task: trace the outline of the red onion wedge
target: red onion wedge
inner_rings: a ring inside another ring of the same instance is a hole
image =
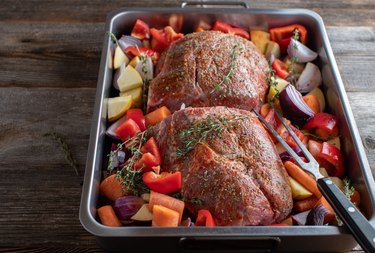
[[[312,209],[311,210],[308,215],[306,221],[306,225],[313,225],[320,226],[324,225],[325,216],[329,214],[329,211],[322,205],[318,205]]]
[[[149,81],[153,79],[153,65],[151,57],[150,57],[146,55],[143,55],[139,58],[141,59],[135,68],[141,76],[143,80],[144,81],[149,80]]]
[[[299,126],[303,126],[310,118],[314,116],[314,112],[308,107],[304,101],[300,92],[296,90],[295,86],[288,84],[279,94],[280,103],[283,111],[287,118],[291,120],[294,123]]]
[[[110,126],[107,129],[106,134],[110,137],[116,139],[120,139],[115,132],[115,131],[119,125],[120,126],[124,121],[125,123],[126,117],[126,115],[122,117],[115,122]]]
[[[125,49],[130,46],[136,46],[141,47],[143,46],[142,42],[138,39],[132,36],[124,35],[122,35],[120,39],[119,38],[118,43],[123,51],[125,52]]]
[[[301,92],[302,93],[307,93],[314,89],[315,88],[321,85],[322,81],[322,78],[321,73],[318,67],[314,64],[309,62],[310,63],[307,63],[298,80],[296,86],[297,86],[297,90]]]
[[[113,206],[113,208],[117,216],[120,220],[128,220],[134,215],[135,215],[142,206],[144,203],[143,199],[139,197],[133,196],[124,196],[119,198],[118,198],[114,201]]]
[[[284,151],[281,153],[279,153],[279,155],[282,161],[285,161],[292,158],[292,156],[287,152],[289,151]],[[292,147],[293,150],[298,156],[303,157],[304,157],[304,155],[302,151],[299,147]]]
[[[304,63],[312,61],[316,59],[318,55],[318,54],[310,49],[299,41],[292,38],[288,46],[287,53],[288,51],[288,55],[292,58],[294,58],[300,63]]]

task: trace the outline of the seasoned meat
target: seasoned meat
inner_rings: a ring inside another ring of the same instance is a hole
[[[238,36],[223,33],[216,31],[207,31],[189,34],[175,43],[163,54],[156,67],[156,72],[161,72],[150,82],[148,101],[148,112],[152,111],[159,107],[164,106],[168,107],[172,112],[180,109],[181,105],[194,107],[225,106],[247,110],[254,108],[258,110],[264,101],[268,87],[268,83],[266,79],[268,68],[268,63],[252,42]]]
[[[162,167],[164,171],[182,171],[182,185],[181,194],[192,210],[207,209],[213,214],[217,225],[233,226],[242,225],[268,225],[283,220],[291,211],[293,203],[287,174],[272,142],[268,134],[254,114],[248,111],[219,106],[215,107],[188,108],[178,111],[157,125],[150,128],[147,132],[156,139],[163,159]]]

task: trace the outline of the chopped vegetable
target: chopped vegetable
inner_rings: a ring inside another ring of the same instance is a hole
[[[322,78],[321,73],[318,67],[314,64],[310,62],[308,62],[305,67],[305,68],[299,77],[296,86],[298,91],[302,93],[306,93],[321,85],[322,81]]]
[[[131,108],[135,108],[140,107],[142,103],[142,99],[143,93],[142,87],[138,87],[138,88],[133,89],[123,92],[120,93],[120,96],[129,96],[129,94],[132,98],[132,104]]]
[[[137,124],[141,132],[142,131],[146,130],[146,127],[145,118],[141,109],[129,109],[126,115],[126,120],[131,119]]]
[[[118,97],[108,98],[107,109],[107,116],[109,121],[111,122],[115,121],[125,115],[125,114],[132,104],[132,97],[130,96],[124,96],[122,97]]]
[[[295,180],[293,178],[289,177],[290,184],[292,192],[292,195],[293,199],[298,200],[302,200],[307,198],[313,195],[312,194],[310,191],[309,191]]]
[[[315,96],[311,95],[306,95],[302,97],[307,106],[316,114],[320,112],[321,112],[320,105],[318,100]]]
[[[146,186],[147,186],[152,190],[161,193],[165,194],[170,193],[177,191],[181,189],[181,180],[182,182],[181,172],[179,171],[172,173],[167,172],[163,172],[159,175],[152,171],[144,173],[142,179]]]
[[[120,68],[121,64],[123,64],[124,62],[125,65],[128,64],[129,60],[128,58],[123,51],[119,45],[117,45],[115,51],[113,65],[114,69],[116,69]]]
[[[289,74],[288,68],[286,64],[280,60],[279,59],[275,59],[272,64],[272,67],[274,71],[275,69],[275,74],[282,79],[286,79],[286,78]]]
[[[306,224],[307,217],[310,211],[311,210],[307,210],[307,211],[302,212],[292,215],[292,220],[294,225],[302,226]]]
[[[265,54],[267,45],[270,40],[270,35],[268,32],[260,31],[251,31],[250,34],[251,41],[252,41],[262,54]]]
[[[283,39],[293,38],[291,37],[295,36],[296,30],[298,31],[298,36],[300,40],[303,44],[307,44],[307,32],[306,28],[302,25],[298,24],[287,25],[289,26],[278,27],[270,29],[270,37],[272,41],[278,42]]]
[[[138,72],[138,71],[134,69],[131,65],[126,66],[125,68],[123,64],[120,69],[120,72],[119,77],[117,80],[117,82],[120,92],[123,92],[131,90],[143,86],[143,82],[142,78]]]
[[[312,209],[311,210],[308,215],[306,221],[306,225],[314,225],[321,226],[325,224],[325,218],[328,214],[329,216],[329,212],[323,205],[319,204]]]
[[[129,47],[142,47],[142,42],[138,39],[132,36],[124,35],[122,35],[120,39],[119,38],[118,43],[123,51],[124,52],[125,52],[128,56],[133,57],[127,53],[126,50]]]
[[[110,200],[113,201],[120,197],[124,196],[125,192],[123,191],[122,182],[119,178],[116,178],[116,175],[111,175],[103,180],[100,184],[99,189],[100,193]]]
[[[122,117],[109,126],[106,131],[106,134],[112,138],[119,139],[119,137],[115,132],[115,131],[121,124],[125,122],[126,118],[126,116],[124,116]]]
[[[304,126],[304,129],[309,130],[314,130],[316,134],[320,136],[321,138],[326,139],[338,136],[339,131],[338,126],[338,118],[334,115],[323,112],[315,114]]]
[[[160,153],[158,147],[154,138],[152,137],[142,146],[141,151],[142,153],[146,153],[148,152],[152,154],[156,159],[159,165],[162,161]]]
[[[322,205],[328,212],[325,214],[324,221],[323,225],[324,224],[331,222],[334,218],[335,217],[333,208],[331,206],[326,199],[322,196],[318,201],[316,204],[316,206]]]
[[[208,210],[202,209],[198,211],[198,213],[195,225],[198,226],[202,226],[211,227],[216,226],[215,222],[211,214]]]
[[[139,197],[128,195],[130,196],[124,196],[116,199],[112,205],[115,212],[117,216],[120,220],[128,220],[134,215],[135,215],[142,206],[144,203],[143,199]]]
[[[323,93],[320,88],[317,87],[310,91],[307,95],[311,95],[315,96],[318,100],[320,105],[320,108],[321,112],[325,110],[325,98]]]
[[[302,63],[310,62],[316,59],[318,55],[317,54],[317,53],[313,51],[299,41],[292,38],[290,41],[290,42],[287,49],[288,54],[291,58],[295,58],[297,62]]]
[[[139,19],[138,18],[132,30],[131,35],[132,36],[141,40],[146,40],[150,38],[150,29],[148,25],[143,21]]]
[[[276,58],[280,58],[281,54],[280,47],[276,42],[270,41],[267,44],[265,52],[265,56],[268,61],[272,64],[272,62],[270,60],[271,55],[272,55]]]
[[[150,203],[149,201],[150,206],[150,210],[152,210],[154,205],[160,205],[176,211],[179,215],[178,223],[179,225],[182,219],[182,215],[185,207],[185,203],[182,201],[164,194],[159,193],[151,190],[150,197]]]
[[[139,132],[141,132],[141,130],[138,125],[133,119],[129,118],[130,119],[125,120],[120,126],[116,128],[115,133],[122,141],[126,141],[126,140],[135,136]]]
[[[112,207],[113,206],[107,205],[105,206],[103,206],[97,209],[97,212],[102,224],[107,226],[116,227],[122,226],[122,224],[118,218],[117,217]]]
[[[320,158],[324,159],[333,166],[325,167],[325,168],[328,172],[329,175],[341,178],[343,177],[345,172],[344,169],[344,160],[343,156],[338,148],[326,142],[323,142],[322,149],[318,156]]]
[[[130,218],[131,220],[142,221],[151,221],[153,217],[153,215],[149,210],[149,204],[143,204],[141,208]]]
[[[235,27],[227,23],[219,21],[216,21],[213,26],[212,29],[213,30],[220,31],[225,33],[237,35],[244,38],[249,40],[250,38],[250,36],[248,32],[241,28],[237,27]]]
[[[159,59],[160,55],[158,52],[153,51],[153,50],[148,48],[140,47],[139,47],[130,46],[126,48],[125,51],[126,54],[132,57],[139,56],[143,54],[147,55],[151,58],[154,63]]]
[[[135,170],[139,170],[143,172],[152,171],[154,166],[156,166],[160,165],[158,160],[155,156],[148,152],[143,154],[142,154],[141,158],[135,162],[134,167]]]
[[[314,197],[316,196],[311,196],[311,197],[298,201],[297,200],[294,204],[294,209],[298,212],[303,212],[312,209],[318,201],[318,198]]]
[[[154,125],[160,122],[170,115],[171,115],[171,113],[167,107],[163,106],[151,112],[146,115],[145,116],[146,122],[146,126],[148,127],[152,125]]]
[[[179,214],[177,211],[173,210],[161,205],[153,205],[152,209],[153,215],[152,222],[152,226],[167,227],[177,227],[179,223]]]
[[[171,43],[179,39],[184,37],[184,34],[180,33],[176,33],[172,27],[170,26],[166,26],[166,27],[160,30],[153,28],[149,29],[152,36],[151,44],[151,48],[155,51],[160,52],[162,52],[169,47]]]
[[[285,161],[284,165],[289,175],[298,182],[311,192],[319,199],[322,195],[318,189],[316,181],[308,174],[297,165],[289,161]]]
[[[288,119],[289,119],[294,123],[298,125],[304,125],[310,118],[314,116],[314,112],[309,108],[303,100],[301,93],[297,91],[295,87],[289,84],[281,91],[279,97],[281,106],[284,112]]]

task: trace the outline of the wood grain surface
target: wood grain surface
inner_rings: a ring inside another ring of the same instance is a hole
[[[95,241],[94,237],[84,230],[79,221],[78,214],[96,86],[106,16],[109,12],[125,6],[179,6],[181,2],[174,0],[164,0],[160,2],[140,0],[104,1],[99,0],[83,1],[68,0],[64,1],[53,0],[49,1],[34,0],[26,1],[2,0],[0,6],[0,116],[0,252],[101,252]],[[316,1],[288,0],[282,1],[252,0],[249,5],[254,8],[307,8],[315,11],[321,15],[327,27],[327,31],[369,161],[371,169],[375,173],[375,82],[375,2],[371,0],[348,0]],[[69,144],[72,154],[78,165],[79,175],[67,164],[56,142],[45,133],[56,132]]]

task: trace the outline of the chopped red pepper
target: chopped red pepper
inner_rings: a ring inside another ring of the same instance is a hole
[[[141,54],[145,54],[151,57],[154,63],[155,62],[159,59],[160,55],[159,53],[152,50],[152,49],[141,47],[130,46],[125,49],[125,53],[131,57],[140,56]]]
[[[296,147],[298,146],[295,142],[292,137],[284,126],[285,125],[280,124],[276,131],[278,132],[278,133],[287,144],[292,147]],[[291,124],[290,125],[290,121],[287,121],[289,126],[300,140],[303,141],[305,136],[304,135],[302,132]]]
[[[157,158],[155,156],[148,152],[149,153],[144,153],[140,159],[135,162],[134,167],[135,170],[142,170],[142,172],[152,171],[154,166],[156,166],[160,165],[158,162]]]
[[[196,221],[196,226],[204,226],[209,227],[216,226],[215,222],[211,214],[208,210],[202,209],[198,211],[198,213]]]
[[[323,138],[323,139],[327,139],[338,136],[339,132],[338,125],[338,118],[334,115],[322,112],[315,114],[313,118],[312,118],[305,124],[304,129],[309,130],[310,130],[314,129],[316,134]]]
[[[161,165],[161,156],[158,147],[154,138],[152,136],[141,148],[141,152],[144,153],[150,152],[157,160],[159,165],[160,163]]]
[[[272,65],[272,69],[275,70],[275,74],[281,78],[284,79],[289,75],[288,68],[286,64],[280,60],[276,58],[273,62]]]
[[[218,21],[216,21],[211,29],[217,31],[221,31],[225,33],[232,34],[242,37],[249,40],[250,38],[250,36],[248,32],[242,28],[236,27],[224,22]]]
[[[323,142],[322,149],[320,153],[319,152],[318,157],[323,159],[325,160],[333,166],[329,166],[325,168],[330,176],[335,176],[341,178],[344,176],[344,160],[343,156],[340,151],[337,147],[326,142]]]
[[[288,37],[290,38],[286,38],[281,40],[277,42],[279,44],[281,53],[282,55],[287,54],[287,50],[289,45],[291,41],[291,38],[293,37]]]
[[[135,121],[139,127],[141,131],[147,130],[146,129],[146,127],[145,118],[141,109],[135,108],[134,109],[130,109],[128,110],[126,115],[126,119],[131,119]]]
[[[170,193],[175,192],[181,189],[181,183],[182,179],[181,172],[177,172],[171,173],[167,172],[163,172],[159,175],[152,171],[150,171],[143,174],[142,179],[146,186],[147,186],[152,190],[161,193],[166,194]]]
[[[131,35],[132,36],[141,40],[145,40],[150,38],[150,29],[148,25],[143,21],[139,19],[138,18],[132,30]]]
[[[184,37],[184,34],[180,33],[176,33],[171,26],[167,26],[163,29],[158,30],[154,28],[149,29],[152,36],[151,45],[151,46],[153,50],[158,52],[162,52],[169,47],[171,43],[179,39]]]
[[[116,128],[115,132],[117,136],[119,136],[122,141],[124,141],[135,136],[136,136],[137,133],[141,131],[138,125],[135,121],[131,119],[127,119],[118,127]]]
[[[307,42],[307,32],[306,28],[302,25],[298,24],[294,24],[290,25],[281,27],[276,27],[269,30],[271,40],[277,42],[277,43],[282,40],[285,39],[293,37],[295,29],[296,30],[297,29],[299,33],[299,39],[301,43],[306,44]]]

